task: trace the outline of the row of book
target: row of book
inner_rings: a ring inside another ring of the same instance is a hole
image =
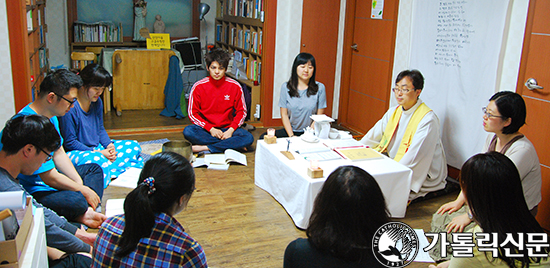
[[[262,54],[262,43],[263,31],[253,31],[246,29],[245,30],[234,27],[227,25],[218,24],[216,27],[216,41],[220,42],[247,50],[258,54]]]
[[[263,16],[264,2],[266,0],[230,0],[223,2],[222,7],[223,13],[233,16],[237,16],[250,18],[263,20]]]
[[[73,23],[74,31],[74,42],[122,42],[123,38],[122,24],[120,22],[117,26],[114,22],[106,21],[92,23],[80,22],[78,21]]]
[[[261,64],[262,64],[260,60],[251,59],[250,57],[243,57],[243,67],[246,72],[246,75],[249,81],[257,81],[259,84],[261,81]]]

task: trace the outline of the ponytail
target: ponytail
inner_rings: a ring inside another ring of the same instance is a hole
[[[141,238],[148,237],[155,224],[155,220],[158,213],[167,213],[180,198],[184,195],[191,195],[195,187],[195,176],[193,168],[187,159],[178,154],[170,152],[166,152],[155,155],[146,162],[138,180],[138,185],[134,190],[129,193],[124,202],[125,220],[125,226],[119,242],[118,243],[119,249],[115,254],[119,257],[123,257],[129,254],[135,249]]]
[[[140,239],[149,235],[155,223],[155,214],[151,206],[149,197],[150,187],[144,183],[140,183],[137,188],[130,192],[126,198],[124,203],[125,219],[125,225],[119,244],[119,250],[115,253],[119,257],[124,257],[134,250]]]

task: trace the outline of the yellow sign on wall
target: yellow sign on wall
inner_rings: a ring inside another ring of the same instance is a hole
[[[147,38],[146,41],[147,49],[169,49],[171,48],[170,43],[170,34],[166,33],[150,33],[150,38]]]

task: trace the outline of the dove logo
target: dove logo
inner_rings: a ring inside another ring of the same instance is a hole
[[[419,247],[419,240],[414,230],[407,224],[399,222],[391,222],[381,226],[376,232],[373,237],[372,246],[373,252],[377,260],[383,265],[387,267],[404,267],[410,264],[415,258],[418,253]]]

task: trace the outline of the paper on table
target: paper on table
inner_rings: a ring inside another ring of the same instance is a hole
[[[315,121],[318,122],[333,122],[336,121],[332,118],[327,116],[328,115],[322,114],[320,115],[311,115],[310,118]]]
[[[419,248],[417,256],[415,258],[414,262],[428,262],[435,263],[435,262],[429,255],[429,253],[424,251],[423,249],[428,246],[430,245],[424,233],[424,229],[413,229],[416,233],[419,240]]]
[[[124,173],[120,174],[118,178],[111,182],[110,186],[124,187],[133,189],[137,187],[137,182],[138,182],[141,171],[141,169],[132,167],[127,169]]]
[[[122,199],[108,199],[105,206],[105,216],[110,217],[121,214],[124,214],[124,198],[120,198]]]

